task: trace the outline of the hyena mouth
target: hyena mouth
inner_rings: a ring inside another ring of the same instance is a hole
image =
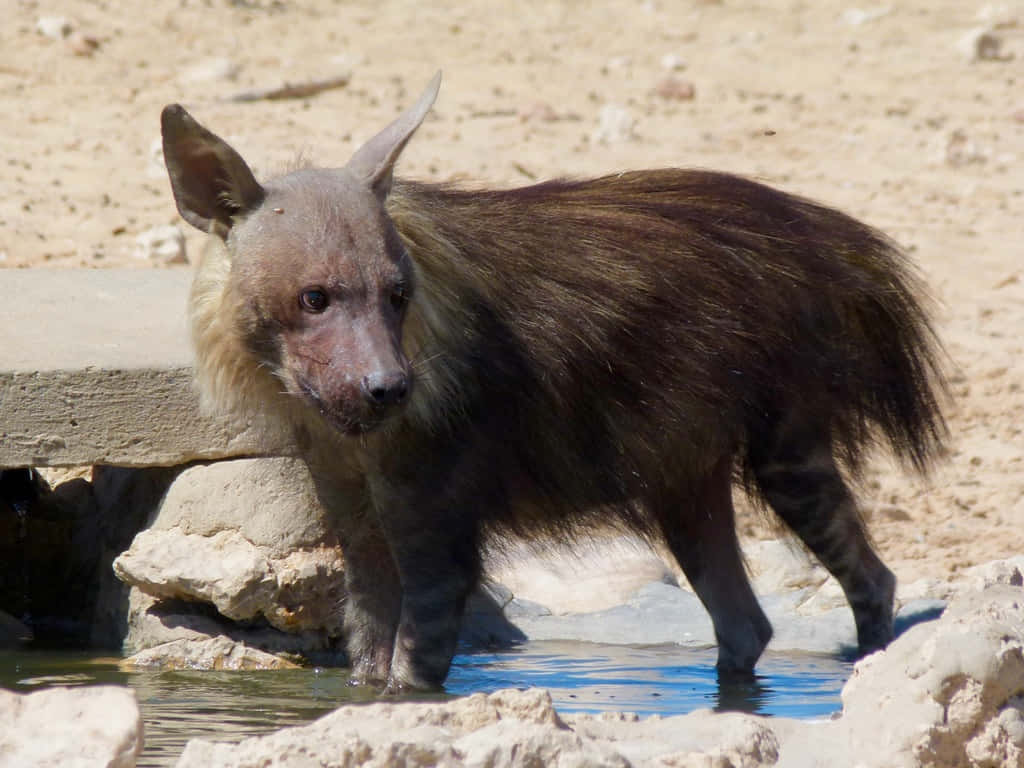
[[[314,388],[305,379],[298,379],[297,384],[308,402],[319,414],[322,419],[335,430],[347,436],[359,436],[376,430],[386,419],[389,413],[375,411],[359,416],[353,416],[345,414],[324,400]]]

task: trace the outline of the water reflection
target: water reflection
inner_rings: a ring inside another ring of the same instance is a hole
[[[561,711],[590,712],[626,710],[642,714],[680,714],[700,708],[802,718],[824,717],[840,709],[839,692],[853,667],[851,662],[813,654],[766,654],[759,663],[757,676],[751,680],[719,683],[715,668],[716,650],[681,649],[675,646],[634,647],[548,641],[531,643],[521,648],[492,654],[480,653],[459,656],[446,684],[447,691],[460,695],[509,687],[548,687],[557,706]]]
[[[412,699],[434,699],[509,688],[548,687],[560,712],[632,711],[641,714],[681,714],[701,707],[804,718],[826,716],[840,708],[838,692],[853,666],[848,662],[820,656],[767,654],[759,665],[757,678],[745,684],[720,686],[714,670],[715,650],[687,650],[672,646],[638,648],[570,642],[535,642],[519,648],[492,653],[463,654],[456,658],[444,695],[405,697]],[[142,767],[174,765],[189,738],[234,741],[287,726],[304,724],[344,704],[372,701],[375,692],[347,686],[347,669],[333,669],[219,672],[187,671],[120,672],[115,658],[98,658],[84,654],[35,651],[0,652],[0,687],[25,692],[58,685],[115,684],[132,686],[138,697],[145,721],[145,751],[139,763]]]

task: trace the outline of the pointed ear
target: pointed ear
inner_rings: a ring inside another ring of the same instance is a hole
[[[374,193],[382,200],[386,197],[391,187],[393,168],[401,152],[413,134],[420,125],[436,99],[441,81],[441,73],[439,70],[432,79],[416,103],[360,148],[346,165],[346,169],[358,178],[366,181]]]
[[[183,218],[194,226],[206,232],[225,238],[232,225],[232,216],[250,210],[263,200],[265,193],[240,155],[225,142],[198,123],[179,104],[165,106],[161,114],[161,126],[164,157],[177,207]]]

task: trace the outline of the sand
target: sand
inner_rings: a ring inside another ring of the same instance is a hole
[[[1024,341],[1024,4],[929,0],[854,5],[833,0],[677,0],[495,3],[479,1],[310,2],[151,0],[144,3],[6,0],[0,44],[0,267],[122,267],[187,269],[136,256],[136,236],[156,226],[179,223],[190,259],[198,255],[202,237],[177,218],[159,156],[158,114],[164,104],[177,101],[239,149],[260,174],[280,171],[300,158],[335,166],[414,98],[437,68],[445,77],[437,107],[403,157],[399,173],[419,178],[505,185],[663,165],[698,166],[738,172],[836,206],[890,233],[913,254],[936,300],[937,326],[949,353],[953,397],[948,405],[950,455],[923,481],[879,457],[864,480],[860,495],[880,550],[901,579],[944,578],[971,565],[1024,552]],[[348,84],[300,99],[232,101],[240,93],[341,78]],[[771,533],[753,517],[744,519],[744,534],[758,538]]]

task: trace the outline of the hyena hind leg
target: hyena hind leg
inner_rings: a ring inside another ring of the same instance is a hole
[[[752,674],[755,665],[772,636],[771,625],[760,606],[748,580],[736,533],[732,495],[732,457],[726,457],[686,492],[670,492],[648,502],[660,525],[667,544],[711,618],[718,645],[717,672],[728,677],[746,677]]]
[[[896,578],[874,551],[867,537],[853,496],[837,466],[827,432],[806,425],[792,426],[775,431],[769,445],[752,445],[749,454],[753,473],[761,492],[773,510],[802,541],[837,580],[843,589],[854,616],[858,637],[859,652],[863,655],[885,647],[893,637],[893,604]]]

